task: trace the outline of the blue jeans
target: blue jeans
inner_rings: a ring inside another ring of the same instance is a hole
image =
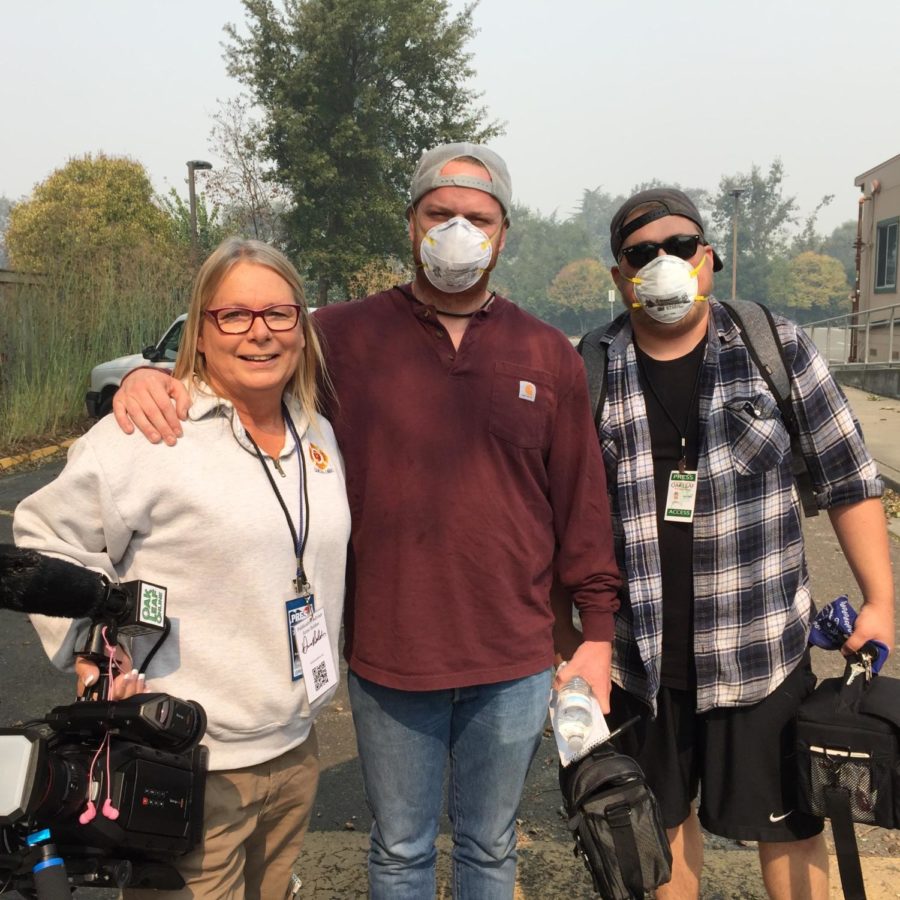
[[[450,765],[448,809],[453,831],[453,896],[459,900],[512,900],[516,873],[516,815],[528,769],[540,742],[550,694],[550,670],[532,676],[500,683],[437,691],[409,692],[382,687],[350,673],[348,684],[367,798],[374,817],[369,855],[369,879],[371,900],[431,900],[435,894],[436,839],[442,809],[444,772],[449,754]]]

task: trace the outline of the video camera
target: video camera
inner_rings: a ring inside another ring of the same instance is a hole
[[[184,884],[172,862],[200,842],[207,752],[200,744],[207,721],[201,705],[160,693],[140,694],[121,701],[103,700],[109,683],[107,646],[114,648],[120,635],[160,633],[159,645],[168,632],[165,611],[165,588],[143,582],[115,585],[93,571],[30,551],[0,544],[0,607],[31,613],[90,619],[91,625],[83,647],[76,652],[98,664],[100,679],[79,702],[54,708],[47,716],[17,728],[0,728],[0,895],[10,889],[43,900],[70,897],[72,886],[178,889]]]

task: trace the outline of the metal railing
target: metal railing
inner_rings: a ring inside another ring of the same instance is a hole
[[[805,324],[801,327],[812,339],[828,363],[867,366],[882,366],[900,367],[900,301],[890,305],[829,318]]]

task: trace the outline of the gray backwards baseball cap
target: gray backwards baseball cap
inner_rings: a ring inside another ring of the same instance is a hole
[[[420,160],[412,177],[407,214],[427,192],[446,186],[455,186],[478,189],[492,195],[499,202],[508,222],[511,199],[511,179],[505,163],[499,155],[485,146],[467,142],[458,142],[440,145],[424,153]],[[441,175],[441,171],[448,162],[465,156],[477,160],[488,171],[491,181],[465,174]]]
[[[672,188],[654,188],[637,193],[627,200],[616,213],[610,223],[610,245],[614,259],[618,261],[622,244],[633,233],[651,222],[663,217],[673,215],[682,216],[694,222],[704,236],[705,228],[702,217],[692,200],[682,191]],[[713,249],[713,270],[717,272],[724,267],[717,253]],[[632,220],[626,221],[633,211],[645,206],[649,208]]]

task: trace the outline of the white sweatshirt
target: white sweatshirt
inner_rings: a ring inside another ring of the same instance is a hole
[[[141,434],[125,435],[109,415],[72,446],[66,467],[56,480],[19,503],[14,520],[15,543],[104,572],[113,581],[141,579],[166,587],[171,632],[147,670],[147,689],[201,702],[209,718],[205,740],[212,770],[240,768],[275,758],[306,740],[316,713],[333,697],[333,689],[308,704],[304,679],[292,681],[290,644],[285,603],[294,597],[295,558],[286,517],[237,416],[228,402],[196,392],[183,435],[175,447],[150,444]],[[287,400],[305,457],[310,513],[309,533],[302,560],[318,609],[324,609],[332,652],[337,665],[350,523],[343,466],[330,424],[320,416],[312,426],[296,404]],[[86,633],[87,621],[31,616],[48,655],[58,668],[71,669],[74,651]],[[297,530],[301,507],[300,464],[289,429],[279,461],[283,474],[263,455]],[[153,635],[134,639],[134,664],[139,665],[157,638]]]

